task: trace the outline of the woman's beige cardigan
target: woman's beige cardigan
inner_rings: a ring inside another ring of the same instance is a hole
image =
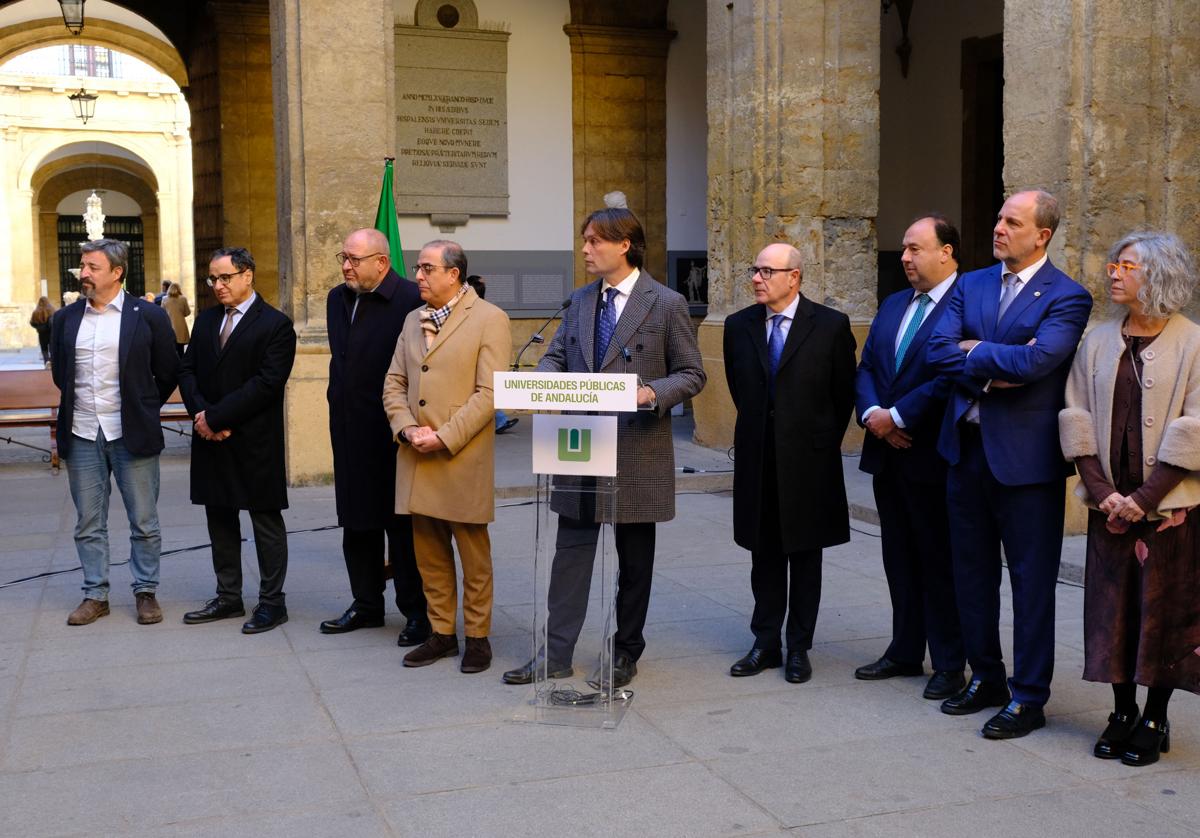
[[[1151,518],[1167,517],[1170,510],[1200,505],[1200,327],[1178,312],[1172,316],[1159,336],[1140,353],[1143,361],[1141,424],[1144,480],[1159,459],[1192,472],[1164,497],[1157,510],[1146,510]],[[1122,317],[1096,326],[1085,337],[1075,357],[1067,385],[1065,409],[1059,414],[1060,442],[1066,459],[1098,454],[1106,477],[1113,482],[1113,471],[1109,456],[1114,394],[1121,355],[1127,351],[1121,332]],[[1095,508],[1101,499],[1089,498],[1081,481],[1075,492],[1088,506]]]

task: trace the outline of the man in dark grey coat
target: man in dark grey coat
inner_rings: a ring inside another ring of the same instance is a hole
[[[407,621],[397,640],[400,646],[420,645],[430,634],[426,603],[414,555],[411,517],[394,514],[396,447],[382,401],[383,383],[407,314],[423,304],[416,284],[399,276],[391,265],[388,239],[376,229],[359,229],[348,235],[338,256],[345,282],[330,290],[327,301],[327,326],[331,354],[327,395],[334,466],[336,506],[353,603],[340,617],[321,622],[320,632],[331,634],[384,625],[385,555],[391,568],[397,606]]]
[[[538,366],[538,371],[631,374],[639,375],[638,413],[618,416],[618,459],[615,498],[575,492],[555,492],[551,507],[560,516],[548,598],[547,677],[568,678],[576,642],[585,617],[595,551],[601,522],[613,522],[619,566],[619,587],[616,600],[617,628],[614,640],[613,686],[625,686],[637,672],[636,662],[645,648],[643,632],[650,595],[657,522],[672,520],[675,513],[674,453],[670,417],[670,408],[699,393],[707,381],[684,297],[657,282],[642,269],[646,237],[638,219],[626,208],[610,208],[593,212],[581,227],[586,270],[599,279],[575,291],[554,338]],[[505,683],[531,683],[538,661],[504,673]]]

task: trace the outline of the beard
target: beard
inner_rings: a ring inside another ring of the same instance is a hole
[[[80,292],[79,292],[82,297],[89,300],[93,299],[95,295],[95,287],[93,284],[85,282],[86,283],[81,283]]]

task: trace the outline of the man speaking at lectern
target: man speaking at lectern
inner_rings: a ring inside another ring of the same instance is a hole
[[[586,271],[598,279],[574,292],[558,329],[538,367],[543,372],[638,374],[638,412],[618,415],[618,458],[615,499],[597,499],[589,493],[554,493],[552,507],[559,517],[548,597],[547,675],[551,678],[570,677],[575,644],[585,618],[592,571],[601,522],[613,522],[619,567],[612,686],[623,687],[636,675],[636,662],[646,646],[642,633],[649,604],[657,522],[674,518],[674,457],[670,408],[699,393],[706,381],[685,298],[660,284],[643,269],[646,236],[636,216],[626,208],[607,208],[591,213],[581,227]],[[533,680],[537,659],[502,676],[507,684],[527,684]]]

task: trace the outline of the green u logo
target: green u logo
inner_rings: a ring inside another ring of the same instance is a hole
[[[591,429],[561,428],[558,431],[558,460],[568,462],[588,462],[591,457]]]

